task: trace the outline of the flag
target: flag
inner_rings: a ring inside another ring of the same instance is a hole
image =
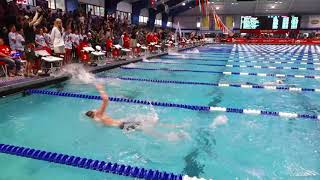
[[[217,14],[215,10],[213,8],[213,18],[216,25],[224,34],[230,34],[228,35],[232,36],[235,34],[225,25]]]

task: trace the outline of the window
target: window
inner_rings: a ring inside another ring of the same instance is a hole
[[[139,23],[144,24],[146,24],[148,20],[148,17],[140,16],[139,17]]]
[[[162,20],[160,20],[156,19],[155,21],[155,25],[162,26]]]
[[[92,10],[91,13],[91,15],[100,16],[104,16],[104,8],[102,7],[93,5],[87,4],[86,13],[87,13],[91,10]]]
[[[100,16],[100,7],[96,6],[94,6],[94,13],[93,14],[97,16]]]
[[[200,28],[201,24],[200,22],[197,22],[197,28]]]
[[[51,9],[56,9],[56,7],[55,0],[48,0],[48,7]]]
[[[104,8],[102,7],[100,7],[100,16],[104,16]]]

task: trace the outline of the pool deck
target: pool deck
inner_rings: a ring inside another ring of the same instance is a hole
[[[32,88],[37,88],[53,84],[64,81],[70,79],[70,75],[63,75],[59,76],[52,76],[42,77],[40,76],[31,78],[23,77],[4,78],[0,78],[0,97],[4,97],[4,96],[16,93]],[[88,70],[93,73],[97,73],[100,72],[119,67],[123,65],[127,65],[127,64],[139,62],[143,60],[143,57],[139,57],[137,58],[133,58],[129,60],[125,60],[113,61],[112,62],[105,65],[94,67],[88,67]],[[160,53],[147,56],[147,59],[150,59],[169,54],[166,52],[162,52],[164,53]],[[177,51],[182,51],[194,48],[199,46],[192,46],[194,47],[181,48]]]

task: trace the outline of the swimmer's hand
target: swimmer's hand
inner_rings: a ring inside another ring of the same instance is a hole
[[[96,84],[96,87],[99,92],[102,99],[103,100],[108,100],[108,96],[104,89],[104,86],[101,84]]]
[[[104,86],[101,84],[97,84],[95,85],[97,90],[100,91],[104,91]]]

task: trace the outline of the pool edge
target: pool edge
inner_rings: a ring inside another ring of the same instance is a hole
[[[7,85],[0,87],[0,97],[4,97],[8,95],[10,95],[21,92],[22,91],[33,88],[38,88],[54,84],[65,81],[70,79],[70,76],[66,75],[61,75],[63,76],[54,77],[52,76],[44,77],[37,79],[20,83],[13,84],[11,85]],[[119,61],[111,64],[107,64],[102,66],[94,67],[88,71],[92,73],[97,73],[116,68],[125,65],[132,63],[136,63],[142,61],[144,57],[140,57],[135,59],[134,59],[127,61],[128,60],[123,61]],[[147,57],[147,59],[150,59],[160,57],[166,55],[168,55],[168,52],[152,55]],[[182,48],[178,49],[179,52],[182,51],[194,48],[201,46],[202,45],[197,45],[190,47],[186,48]]]

